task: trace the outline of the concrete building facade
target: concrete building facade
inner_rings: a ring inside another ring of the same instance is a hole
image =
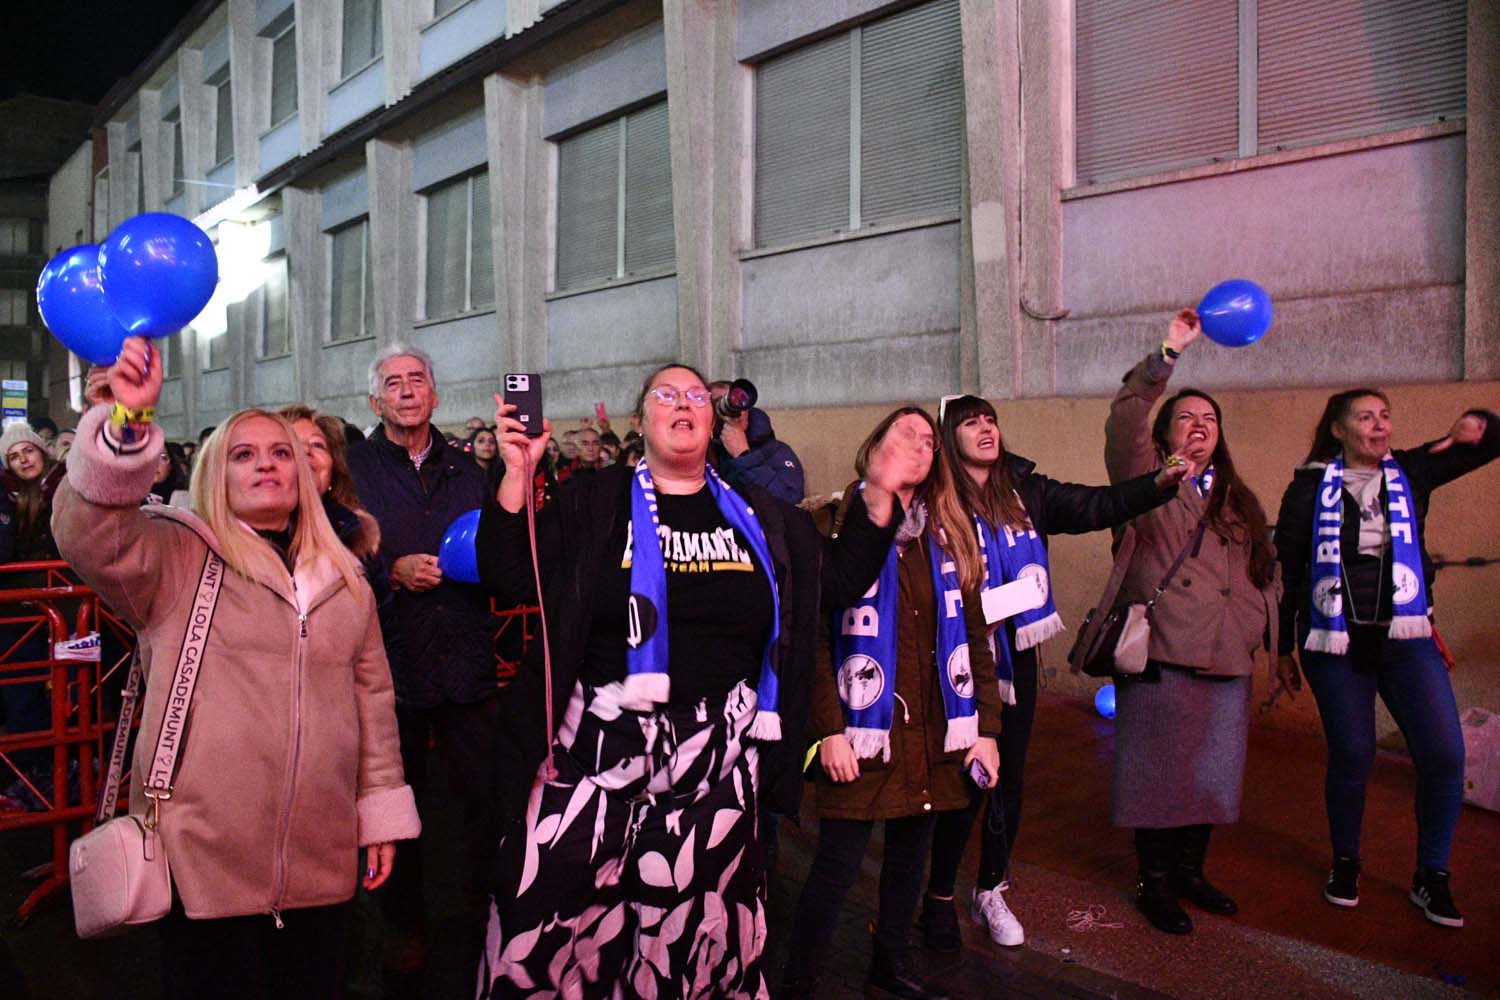
[[[843,484],[858,437],[891,404],[965,390],[1016,403],[1016,440],[1046,440],[1061,420],[1087,419],[1089,432],[1068,430],[1043,465],[1090,482],[1102,478],[1095,403],[1159,336],[1169,316],[1226,277],[1254,278],[1277,304],[1273,332],[1250,350],[1195,349],[1179,376],[1244,402],[1314,412],[1325,387],[1364,382],[1447,386],[1456,406],[1500,376],[1500,9],[1486,1],[1192,0],[1168,5],[1091,0],[206,0],[99,109],[91,209],[95,240],[136,211],[174,210],[197,220],[221,247],[222,289],[189,332],[171,340],[161,420],[184,438],[241,407],[303,400],[367,424],[365,368],[378,347],[399,338],[435,356],[443,424],[489,413],[501,372],[542,371],[553,418],[626,411],[646,370],[679,357],[718,377],[751,377],[820,490]],[[1302,423],[1243,460],[1272,508],[1308,430]],[[1075,604],[1102,579],[1101,542],[1088,550]],[[1500,552],[1500,537],[1489,527],[1465,531],[1463,549]],[[1435,390],[1411,390],[1426,408]]]

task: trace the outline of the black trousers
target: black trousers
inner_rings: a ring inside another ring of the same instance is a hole
[[[845,899],[856,878],[874,826],[874,821],[830,819],[820,819],[817,851],[799,899],[791,931],[786,976],[790,978],[815,978],[829,947]],[[885,820],[885,839],[879,887],[880,908],[874,938],[876,944],[887,951],[906,950],[920,900],[923,875],[932,839],[934,815],[924,814]]]
[[[1022,806],[1024,768],[1035,715],[1038,686],[1038,664],[1035,649],[1013,654],[1015,704],[1002,707],[1002,730],[998,740],[1001,773],[997,787],[975,793],[966,809],[940,813],[934,835],[929,892],[946,898],[954,894],[957,875],[975,819],[983,811],[984,818],[980,833],[981,857],[975,885],[981,889],[992,889],[1006,879],[1011,851],[1019,831]]]
[[[285,929],[278,929],[270,914],[200,920],[187,919],[179,901],[157,925],[161,943],[163,1000],[198,1000],[207,996],[227,1000],[267,1000],[284,997],[344,998],[347,967],[345,946],[350,916],[350,903],[285,911],[281,914]]]
[[[449,792],[460,801],[466,878],[462,887],[465,917],[472,917],[474,960],[477,967],[487,916],[489,877],[499,833],[496,800],[495,742],[499,724],[498,700],[493,698],[470,704],[447,704],[427,709],[396,708],[405,777],[414,793],[420,814],[427,818],[430,803],[429,748],[433,742],[446,764]],[[432,843],[433,827],[425,823],[422,839],[398,844],[397,863],[388,882],[377,892],[386,926],[397,934],[422,935],[425,925],[423,850],[451,850],[453,845]]]

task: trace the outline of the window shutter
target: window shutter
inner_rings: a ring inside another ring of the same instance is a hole
[[[338,342],[360,336],[364,231],[365,227],[362,222],[334,231],[332,237],[331,339]]]
[[[849,227],[850,139],[850,35],[845,33],[765,62],[756,72],[755,241],[759,247],[841,232]]]
[[[495,299],[495,285],[492,258],[492,236],[490,206],[490,187],[487,172],[482,171],[472,176],[469,180],[472,192],[471,238],[472,244],[471,263],[470,308],[477,309],[493,306]]]
[[[226,81],[217,86],[216,101],[215,134],[215,165],[225,162],[233,157],[233,140],[232,95],[230,82]]]
[[[1315,4],[1292,0],[1258,0],[1258,140],[1260,152],[1407,127],[1464,115],[1466,104],[1466,6],[1463,0],[1403,0],[1374,4],[1359,0],[1320,0]]]
[[[171,161],[170,195],[174,196],[183,192],[185,188],[185,168],[182,125],[180,118],[170,121],[171,140],[172,144]]]
[[[958,0],[939,0],[868,25],[861,31],[861,226],[872,225],[959,211],[963,130],[963,71]]]
[[[360,235],[359,243],[362,263],[362,281],[360,285],[362,300],[361,323],[357,332],[362,336],[373,336],[375,332],[375,309],[376,289],[373,271],[373,261],[370,249],[370,228],[368,218],[362,220],[356,228]]]
[[[380,0],[344,0],[342,15],[342,33],[341,75],[346,78],[374,59],[382,49],[380,14]]]
[[[280,256],[270,263],[264,288],[265,304],[262,356],[273,357],[287,353],[289,348],[288,325],[288,273],[286,256]]]
[[[297,110],[296,35],[295,28],[290,28],[272,42],[271,119],[273,126],[282,122]]]
[[[435,0],[434,11],[434,17],[440,17],[458,8],[469,0]]]
[[[670,267],[675,261],[675,239],[673,219],[668,103],[662,102],[628,116],[626,125],[625,202],[625,274],[635,274]]]
[[[1079,183],[1142,175],[1237,156],[1238,147],[1238,0],[1075,0],[1076,106],[1076,172]]]
[[[620,122],[616,120],[566,139],[558,146],[557,288],[564,289],[597,283],[616,277]]]
[[[468,178],[461,179],[431,191],[426,197],[426,317],[430,319],[455,315],[464,311],[468,201]]]

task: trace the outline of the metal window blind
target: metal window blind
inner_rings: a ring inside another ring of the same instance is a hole
[[[756,70],[754,230],[756,245],[765,246],[840,232],[849,227],[851,36],[846,33],[769,60]]]
[[[668,103],[662,102],[627,116],[625,139],[624,230],[624,274],[635,274],[670,267],[675,261],[675,239],[673,219]]]
[[[344,0],[342,14],[342,33],[341,76],[347,77],[374,59],[382,50],[380,0]]]
[[[285,354],[289,349],[288,302],[288,274],[286,257],[277,258],[268,265],[263,294],[264,312],[263,317],[262,356],[269,357]]]
[[[214,150],[214,161],[216,165],[233,157],[233,120],[231,83],[226,81],[216,87],[215,141]]]
[[[370,251],[370,228],[368,219],[364,219],[357,227],[362,235],[361,245],[362,253],[362,280],[360,286],[362,308],[361,312],[362,322],[360,333],[366,336],[373,336],[375,332],[375,310],[376,288],[374,280],[372,255]]]
[[[492,259],[492,236],[490,206],[490,186],[487,171],[482,171],[468,178],[472,195],[471,229],[470,294],[470,308],[477,309],[492,306],[495,300],[495,283]]]
[[[1466,5],[1464,0],[1392,0],[1376,4],[1363,0],[1320,0],[1315,4],[1292,0],[1258,0],[1258,147],[1263,151],[1391,130],[1464,115],[1466,103]]]
[[[430,319],[454,315],[464,311],[467,266],[466,253],[468,214],[468,178],[461,179],[433,190],[426,197],[426,317]]]
[[[330,341],[352,340],[362,335],[364,258],[366,222],[362,221],[332,232],[331,318]]]
[[[1235,156],[1238,151],[1238,0],[1075,0],[1076,171],[1078,181],[1086,183],[1146,174]]]
[[[183,357],[183,341],[185,337],[192,335],[188,327],[174,335],[166,337],[166,347],[163,371],[163,379],[178,376],[182,373],[184,364]]]
[[[129,148],[129,152],[133,154],[133,162],[136,181],[136,212],[141,213],[147,211],[144,160],[141,143],[137,143]]]
[[[296,56],[296,32],[293,26],[272,41],[271,110],[271,125],[279,124],[296,111],[298,104]]]
[[[938,0],[868,25],[861,31],[860,138],[861,226],[866,226],[959,211],[963,130],[963,71],[958,0]]]
[[[468,2],[468,0],[435,0],[434,11],[434,17],[440,17],[454,10]]]
[[[182,192],[185,188],[184,174],[185,168],[182,125],[180,119],[172,119],[168,124],[171,146],[169,196],[174,196]]]
[[[96,174],[94,187],[93,233],[96,241],[102,242],[110,230],[108,167]]]
[[[229,344],[229,337],[227,331],[211,336],[208,341],[207,362],[204,371],[227,368],[229,364],[228,352]]]
[[[563,140],[558,147],[557,260],[557,288],[563,289],[597,283],[617,276],[618,207],[620,120],[615,120]]]

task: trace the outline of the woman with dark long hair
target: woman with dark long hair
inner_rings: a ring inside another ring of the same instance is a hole
[[[987,791],[976,790],[966,808],[942,813],[937,820],[923,921],[928,946],[942,951],[957,951],[962,943],[953,900],[957,873],[976,818],[982,811],[980,862],[971,912],[998,944],[1013,946],[1024,943],[1024,929],[1003,898],[1009,859],[1020,825],[1023,771],[1036,707],[1039,645],[1064,629],[1052,600],[1047,541],[1051,534],[1088,532],[1113,527],[1157,507],[1174,497],[1187,467],[1179,462],[1114,486],[1094,487],[1058,482],[1035,471],[1035,463],[1007,451],[993,405],[970,394],[948,401],[942,416],[942,451],[953,468],[952,478],[963,515],[982,542],[983,571],[963,583],[977,589],[997,588],[1025,577],[1038,582],[1042,603],[991,626],[990,648],[995,661],[997,683],[1002,701],[998,783]]]
[[[977,536],[955,493],[935,422],[919,407],[902,407],[887,414],[860,446],[854,467],[861,476],[875,459],[899,472],[896,494],[906,514],[875,586],[856,602],[835,610],[832,664],[814,675],[811,732],[820,765],[815,781],[819,844],[792,923],[782,996],[812,996],[844,900],[856,877],[876,821],[884,821],[880,906],[867,985],[904,997],[946,997],[945,993],[924,982],[908,962],[909,938],[937,813],[962,807],[970,801],[963,770],[976,761],[990,784],[996,776],[1001,701],[998,686],[980,681],[994,675],[979,596],[982,567]],[[859,491],[852,483],[833,521],[836,538]]]
[[[1285,588],[1281,604],[1279,668],[1289,692],[1300,688],[1294,649],[1301,648],[1302,667],[1317,702],[1329,749],[1324,793],[1334,856],[1323,897],[1334,906],[1357,906],[1363,807],[1376,747],[1374,702],[1377,694],[1390,711],[1407,744],[1417,771],[1416,810],[1418,841],[1410,898],[1437,925],[1461,928],[1464,919],[1452,899],[1447,865],[1463,795],[1464,747],[1454,695],[1430,622],[1434,570],[1425,546],[1425,520],[1432,491],[1500,456],[1500,417],[1479,409],[1462,414],[1446,437],[1412,449],[1390,450],[1394,427],[1389,398],[1380,389],[1360,388],[1331,395],[1314,429],[1312,448],[1283,496],[1275,535]]]
[[[1150,419],[1178,358],[1202,331],[1196,314],[1184,309],[1172,320],[1164,343],[1126,375],[1106,422],[1106,462],[1112,483],[1162,468],[1175,455],[1186,461],[1188,473],[1171,502],[1133,521],[1118,544],[1132,546],[1119,603],[1147,604],[1165,586],[1150,612],[1148,661],[1143,673],[1117,676],[1116,749],[1113,788],[1113,822],[1134,829],[1139,871],[1137,906],[1154,926],[1169,933],[1190,933],[1193,923],[1178,902],[1179,895],[1207,912],[1231,916],[1238,905],[1204,878],[1204,863],[1213,826],[1238,820],[1249,724],[1252,671],[1258,649],[1275,647],[1279,574],[1263,508],[1234,468],[1218,401],[1198,389],[1184,389],[1167,399]]]

